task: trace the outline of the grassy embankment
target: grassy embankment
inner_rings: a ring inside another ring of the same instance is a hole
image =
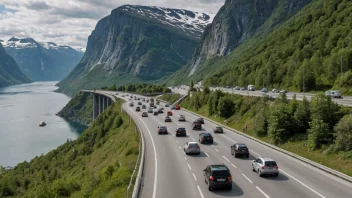
[[[167,101],[171,104],[172,104],[177,101],[180,97],[180,94],[166,94],[157,98],[165,101]]]
[[[82,93],[82,92],[78,94],[72,99],[70,101],[57,115],[66,119],[68,119],[72,121],[86,125],[89,125],[92,121],[93,102],[92,97],[89,93]]]
[[[267,119],[265,125],[266,129],[269,129],[269,118],[271,113],[280,108],[279,103],[275,100],[271,100],[267,98],[242,96],[237,95],[231,96],[224,94],[223,97],[230,97],[233,102],[234,110],[231,115],[227,118],[220,117],[218,113],[211,115],[209,111],[211,105],[207,100],[211,101],[209,93],[208,96],[200,95],[203,93],[195,93],[192,98],[185,99],[181,104],[182,107],[218,122],[224,125],[243,132],[247,134],[269,143],[274,144],[270,134],[262,135],[258,135],[256,132],[256,127],[262,125],[256,120],[261,120],[260,114],[266,114]],[[331,152],[334,145],[334,143],[328,144],[322,144],[321,146],[314,149],[309,148],[308,132],[297,131],[284,141],[277,143],[276,146],[331,168],[352,176],[352,151],[335,151]],[[350,112],[350,110],[344,107],[338,111],[341,114],[346,114],[346,112]],[[285,106],[291,106],[293,101],[289,101]],[[302,102],[295,101],[295,105],[302,104]],[[164,98],[164,100],[171,101],[167,98]],[[217,105],[215,109],[220,108]],[[295,126],[291,126],[292,128],[296,128]]]
[[[135,130],[135,124],[129,120],[128,116],[124,113],[120,112],[122,101],[118,101],[107,109],[77,140],[73,141],[69,140],[61,146],[45,155],[35,158],[29,162],[24,162],[17,165],[13,170],[7,171],[0,175],[0,197],[62,197],[126,197],[126,190],[138,157],[140,139],[139,135]]]

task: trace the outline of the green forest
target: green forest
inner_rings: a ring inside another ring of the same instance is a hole
[[[92,123],[92,125],[75,141],[69,140],[64,144],[44,155],[38,156],[29,162],[24,162],[19,164],[13,169],[8,171],[0,170],[0,197],[15,197],[42,198],[65,197],[126,197],[126,191],[134,168],[136,164],[139,151],[140,136],[135,129],[135,124],[130,121],[126,113],[120,112],[122,101],[119,101],[112,105]]]
[[[333,102],[330,97],[321,94],[316,95],[310,102],[306,99],[302,101],[295,100],[288,100],[285,94],[281,94],[279,98],[273,99],[267,96],[259,97],[254,97],[228,94],[218,90],[211,92],[206,86],[203,91],[196,91],[192,92],[192,96],[185,99],[181,104],[182,108],[188,109],[238,130],[285,149],[338,170],[347,174],[352,175],[352,130],[351,132],[352,124],[351,108],[340,106]]]
[[[162,93],[171,93],[171,90],[165,85],[161,85],[143,84],[129,84],[127,85],[121,86],[113,85],[109,87],[103,87],[104,90],[126,92],[139,94],[146,95],[146,94],[150,95]]]

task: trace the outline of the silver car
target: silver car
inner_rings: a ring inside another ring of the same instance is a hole
[[[200,154],[200,147],[197,142],[186,142],[184,146],[184,150],[185,154]]]
[[[257,172],[261,178],[264,175],[272,175],[276,177],[279,175],[279,169],[277,164],[273,159],[265,157],[260,157],[255,160],[253,160],[252,165],[252,167],[253,171]]]
[[[178,121],[186,121],[185,116],[183,115],[179,115],[178,117]]]

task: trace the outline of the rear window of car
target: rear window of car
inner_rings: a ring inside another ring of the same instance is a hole
[[[265,166],[272,167],[277,166],[276,162],[274,161],[265,161]]]
[[[218,129],[222,129],[222,127],[215,127]]]
[[[197,144],[189,144],[190,147],[197,147],[199,145]]]
[[[208,137],[212,135],[208,133],[204,133],[203,135]]]
[[[215,176],[229,176],[229,172],[224,170],[214,170],[212,175]]]
[[[179,131],[185,131],[185,128],[178,128]]]
[[[243,144],[239,144],[238,147],[244,148],[248,147],[247,146]]]

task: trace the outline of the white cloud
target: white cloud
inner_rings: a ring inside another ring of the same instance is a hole
[[[105,16],[109,15],[112,10],[124,4],[156,6],[185,9],[196,11],[216,13],[226,0],[15,0],[0,0],[0,39],[6,40],[13,36],[18,37],[31,37],[38,41],[44,42],[51,41],[61,45],[69,45],[77,48],[86,46],[87,39],[98,21]]]

